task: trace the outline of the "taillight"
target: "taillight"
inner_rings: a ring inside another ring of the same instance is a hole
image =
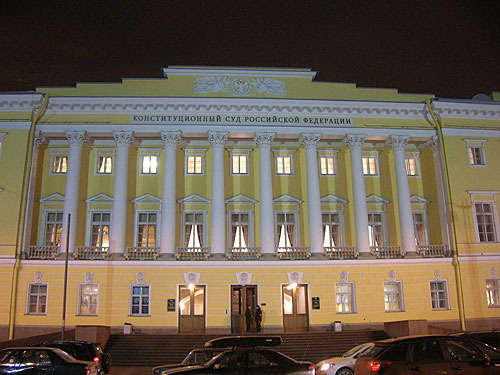
[[[372,373],[376,373],[385,367],[389,367],[392,363],[391,361],[375,360],[367,363],[369,369]]]
[[[313,364],[309,365],[309,375],[315,375],[315,366],[316,365]]]
[[[97,355],[96,357],[94,357],[93,361],[97,363],[101,362],[100,361],[100,359]]]

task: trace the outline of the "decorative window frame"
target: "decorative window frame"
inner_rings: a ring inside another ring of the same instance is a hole
[[[413,194],[410,198],[412,209],[412,219],[414,213],[422,214],[424,219],[425,233],[425,238],[426,244],[430,244],[429,232],[428,219],[427,207],[430,201],[422,197]],[[415,225],[413,220],[413,226]]]
[[[94,176],[113,176],[114,174],[116,157],[115,156],[115,149],[103,148],[95,148],[93,149],[94,155]],[[111,173],[100,173],[98,172],[99,168],[99,158],[101,157],[105,157],[109,155],[112,159],[111,164]]]
[[[44,282],[40,280],[41,281],[37,281],[29,282],[27,287],[26,296],[25,313],[26,315],[37,316],[46,316],[47,314],[48,305],[49,287],[48,283]],[[47,290],[45,297],[46,297],[45,308],[45,312],[43,313],[38,313],[30,312],[29,309],[30,305],[31,287],[32,285],[46,286]]]
[[[64,221],[64,212],[63,208],[60,209],[44,209],[42,210],[43,214],[42,219],[42,228],[40,228],[41,235],[39,241],[39,245],[44,246],[50,246],[45,243],[46,241],[47,232],[48,216],[49,213],[57,213],[55,214],[62,213],[63,217],[61,223],[62,225]]]
[[[82,283],[79,283],[78,286],[77,308],[77,316],[99,316],[99,304],[100,300],[99,295],[100,286],[99,283],[91,282],[86,282]],[[97,300],[96,313],[94,314],[89,313],[87,314],[82,313],[81,309],[82,305],[81,306],[82,287],[84,287],[85,286],[97,286]]]
[[[487,141],[483,139],[463,139],[466,144],[467,159],[469,167],[475,168],[476,167],[482,168],[487,167],[486,150],[486,149],[485,145]],[[469,152],[470,148],[476,148],[480,149],[481,152],[482,164],[472,164],[470,159]]]
[[[255,245],[255,205],[257,201],[241,194],[240,194],[226,200],[227,223],[227,247],[232,249],[232,226],[231,215],[232,213],[239,214],[243,213],[249,215],[249,232],[248,236],[249,238],[247,246],[252,249]]]
[[[335,282],[334,286],[335,288],[335,297],[334,301],[335,305],[335,313],[338,314],[356,314],[357,312],[357,306],[356,289],[356,285],[354,281],[349,281],[345,280],[343,281]],[[337,297],[337,286],[341,286],[342,285],[350,285],[351,289],[352,305],[352,311],[337,311],[337,305],[336,301]]]
[[[490,290],[497,290],[496,295],[498,300],[496,302],[498,303],[490,304],[488,302],[488,298],[487,301],[487,307],[490,308],[500,308],[500,278],[499,278],[494,274],[492,274],[490,278],[485,279],[487,295]],[[489,282],[487,281],[492,281],[496,283],[496,288],[488,288],[487,283]]]
[[[132,283],[130,284],[129,305],[129,316],[138,317],[150,317],[151,315],[151,306],[152,308],[151,300],[152,292],[151,288],[151,284],[147,283],[143,283],[135,282],[137,283]],[[136,287],[148,287],[148,298],[149,302],[148,307],[148,312],[147,314],[141,313],[134,313],[132,312],[133,304],[132,302],[134,294],[133,293],[133,288]]]
[[[388,220],[387,215],[387,206],[389,201],[379,196],[375,195],[371,195],[366,198],[367,206],[367,214],[381,214],[382,226],[383,244],[379,246],[387,246],[389,243]]]
[[[498,191],[468,191],[471,199],[473,220],[477,243],[485,244],[490,243],[496,243],[500,242],[499,235],[500,237],[500,225],[498,215],[498,206],[497,199]],[[493,213],[495,236],[495,241],[480,241],[477,218],[476,204],[484,204],[486,203],[491,204]]]
[[[161,149],[151,148],[140,148],[138,149],[139,159],[139,163],[138,167],[139,171],[139,176],[158,176],[159,174]],[[143,170],[144,157],[146,157],[147,156],[156,156],[157,160],[157,168],[155,173],[144,173]]]
[[[326,177],[328,178],[337,177],[338,165],[337,167],[338,154],[338,150],[319,150],[317,151],[318,157],[318,172],[320,177]],[[321,171],[321,158],[333,158],[334,166],[334,173],[332,174],[322,174]]]
[[[38,238],[37,243],[40,247],[45,245],[46,228],[47,221],[46,220],[47,216],[47,212],[64,212],[64,203],[65,199],[63,195],[58,193],[55,193],[40,199],[41,207],[39,215],[39,221],[41,224],[38,229]]]
[[[363,176],[366,177],[380,177],[379,157],[379,151],[362,151],[362,158],[373,157],[375,158],[375,163],[376,173],[374,174],[364,174],[364,172],[363,171]],[[362,169],[362,164],[361,167]]]
[[[421,177],[420,156],[420,152],[418,151],[406,151],[405,154],[405,166],[406,174],[408,178],[419,178]],[[408,174],[408,170],[406,168],[406,160],[408,159],[415,159],[416,174],[412,175]]]
[[[208,149],[204,148],[185,148],[183,149],[184,153],[184,172],[185,176],[205,176],[206,172],[206,153]],[[200,156],[201,158],[201,173],[188,173],[188,158],[191,156]]]
[[[344,210],[347,200],[341,198],[331,194],[325,196],[320,199],[321,205],[321,213],[327,213],[329,214],[334,213],[339,215],[339,246],[345,246],[345,242],[346,238],[345,233],[345,219]],[[322,238],[324,241],[324,234],[322,234]]]
[[[66,157],[67,161],[67,168],[69,171],[69,150],[66,148],[51,148],[49,149],[50,155],[50,159],[49,157],[50,162],[49,167],[49,175],[58,176],[62,176],[67,175],[67,171],[65,172],[54,172],[53,168],[54,164],[54,159],[57,157]]]
[[[404,312],[405,310],[404,295],[403,283],[402,281],[394,280],[387,280],[389,281],[384,281],[384,302],[385,300],[385,294],[386,296],[385,289],[385,285],[389,285],[390,284],[394,285],[398,285],[399,289],[399,293],[400,299],[399,304],[400,302],[400,309],[398,310],[385,310],[386,313]]]
[[[105,194],[99,194],[86,200],[87,206],[86,230],[85,241],[85,246],[91,246],[92,234],[92,218],[93,213],[98,212],[110,213],[110,236],[111,234],[112,210],[113,198]]]
[[[253,149],[248,149],[230,148],[229,150],[228,148],[229,156],[229,165],[230,175],[234,177],[250,176],[250,154],[252,150]],[[233,170],[233,156],[245,156],[246,158],[246,173],[234,173]]]
[[[157,218],[156,223],[156,236],[155,241],[156,247],[160,246],[161,218],[161,199],[151,194],[147,193],[140,196],[131,200],[132,203],[134,203],[134,246],[137,247],[138,245],[138,236],[139,214],[142,213],[155,213]]]
[[[294,213],[294,219],[295,237],[296,243],[295,247],[301,247],[300,228],[300,206],[303,202],[303,201],[294,197],[285,194],[273,200],[274,216],[275,248],[278,249],[279,241],[279,234],[277,224],[277,215],[281,213]]]
[[[275,177],[294,177],[295,175],[295,155],[296,149],[273,149],[272,151],[274,156],[273,157],[274,161],[273,166],[274,164],[274,173]],[[290,174],[278,174],[278,157],[286,157],[286,156],[290,157]]]
[[[181,218],[180,239],[180,247],[184,249],[185,229],[185,219],[186,213],[203,213],[203,236],[204,242],[203,247],[208,247],[209,240],[207,236],[208,234],[207,222],[208,220],[208,206],[211,201],[196,194],[193,194],[189,196],[184,198],[177,201],[180,205]]]
[[[443,279],[437,278],[433,280],[429,280],[429,294],[431,310],[434,311],[444,311],[451,310],[450,301],[449,287],[447,279]],[[431,284],[435,282],[440,282],[444,283],[445,288],[444,288],[446,295],[446,300],[447,306],[445,307],[432,308],[432,293]]]

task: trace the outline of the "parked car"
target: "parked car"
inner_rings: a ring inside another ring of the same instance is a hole
[[[500,331],[496,330],[492,331],[484,331],[468,332],[464,332],[453,335],[456,336],[468,338],[480,341],[494,347],[500,351]]]
[[[184,359],[181,363],[175,364],[163,365],[157,366],[152,369],[153,375],[161,375],[164,370],[194,365],[201,365],[205,363],[214,357],[222,352],[227,350],[229,348],[203,348],[201,349],[195,349],[190,352]]]
[[[470,339],[452,336],[424,335],[422,336],[412,336],[386,340],[374,343],[374,346],[358,358],[355,365],[355,375],[362,375],[375,374],[392,375],[439,374],[490,375],[500,374],[500,351],[484,343]]]
[[[102,373],[107,374],[109,373],[111,358],[109,354],[105,353],[100,345],[92,342],[71,340],[67,340],[63,341],[44,342],[35,346],[52,347],[59,348],[79,360],[95,362],[100,368]]]
[[[76,359],[67,353],[57,348],[33,347],[21,347],[19,348],[8,348],[0,351],[0,374],[33,375],[49,374],[52,375],[99,375],[99,367],[93,361],[81,361]]]
[[[282,341],[280,336],[231,336],[208,341],[204,346],[215,348],[232,348],[224,351],[204,364],[177,368],[163,371],[162,375],[179,374],[253,374],[258,375],[270,373],[278,375],[314,375],[315,368],[313,363],[297,361],[275,350],[266,348],[268,347],[280,345]]]
[[[344,353],[339,357],[334,357],[321,361],[316,364],[316,375],[354,375],[354,366],[357,359],[361,354],[372,347],[373,347],[373,343],[363,343],[352,348]]]

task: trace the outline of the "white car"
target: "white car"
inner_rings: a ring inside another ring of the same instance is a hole
[[[335,357],[324,360],[316,364],[316,375],[354,375],[354,368],[357,357],[373,346],[373,343],[365,343],[354,347],[346,352],[340,357]]]

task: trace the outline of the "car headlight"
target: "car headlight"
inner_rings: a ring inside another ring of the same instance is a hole
[[[329,363],[325,363],[321,366],[320,370],[322,371],[326,371],[332,366]]]

